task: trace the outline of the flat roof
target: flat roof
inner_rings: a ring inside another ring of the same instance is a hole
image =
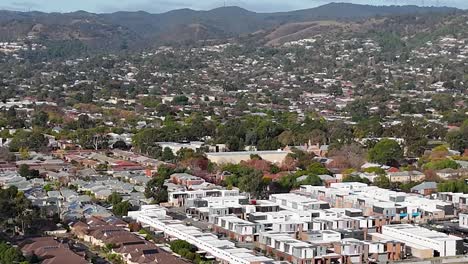
[[[278,151],[273,150],[269,151],[247,151],[229,152],[224,152],[210,153],[206,153],[207,156],[226,156],[245,155],[253,155],[258,154],[256,155],[266,154],[270,154],[268,155],[275,154],[287,154],[290,152],[284,151]]]

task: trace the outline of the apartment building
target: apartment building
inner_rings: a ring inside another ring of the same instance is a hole
[[[330,185],[330,189],[322,186],[303,186],[295,193],[308,197],[330,203],[331,207],[342,208],[352,208],[361,209],[364,216],[378,216],[388,218],[392,221],[411,222],[409,221],[422,222],[434,219],[439,220],[452,217],[455,213],[453,204],[439,199],[430,199],[417,194],[409,194],[401,192],[397,192],[372,186],[368,186],[361,183],[338,183]]]
[[[341,255],[341,263],[363,263],[387,263],[390,261],[397,261],[403,259],[405,256],[405,246],[403,243],[395,241],[364,241],[351,238],[352,239],[344,239],[338,243],[334,243],[334,251]]]
[[[332,259],[339,259],[339,255],[333,254],[327,254],[327,248],[323,246],[309,243],[295,239],[294,237],[283,232],[263,232],[259,234],[258,239],[255,244],[256,246],[268,254],[277,256],[277,258],[285,260],[295,264],[312,264],[325,263],[323,258]]]
[[[216,259],[221,263],[240,264],[261,264],[273,261],[272,259],[262,256],[256,255],[253,251],[243,248],[236,247],[235,244],[227,240],[218,239],[216,235],[209,233],[205,233],[193,226],[187,226],[181,221],[162,218],[143,211],[132,212],[132,218],[136,220],[143,225],[155,230],[164,232],[166,237],[180,239],[186,241],[195,246],[200,250],[206,252],[206,254]]]
[[[168,197],[168,202],[175,206],[185,206],[187,200],[191,199],[192,200],[196,199],[200,199],[208,197],[227,197],[240,196],[240,192],[236,189],[232,190],[216,189],[205,189],[207,190],[181,191],[175,191],[169,192]]]
[[[258,223],[255,223],[241,219],[238,217],[233,215],[223,216],[218,216],[214,215],[210,216],[210,220],[209,222],[213,224],[213,231],[219,234],[224,234],[230,239],[241,242],[254,242],[254,235],[262,230],[262,225]]]
[[[271,194],[269,200],[277,204],[281,207],[286,209],[302,211],[306,211],[322,209],[330,209],[328,202],[320,201],[316,199],[312,199],[307,197],[292,193],[284,193],[280,194]]]
[[[415,257],[422,258],[441,257],[454,256],[463,254],[463,240],[462,238],[434,231],[418,226],[406,224],[400,224],[396,225],[387,225],[382,228],[382,233],[371,233],[373,240],[396,240],[405,243],[410,249],[411,254]]]

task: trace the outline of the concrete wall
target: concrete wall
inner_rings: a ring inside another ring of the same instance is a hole
[[[288,152],[280,151],[274,152],[276,151],[269,151],[265,152],[259,151],[261,152],[236,152],[214,153],[207,153],[207,158],[212,162],[219,164],[223,164],[230,163],[237,164],[242,161],[246,161],[250,160],[251,154],[256,154],[260,156],[264,160],[274,163],[279,163],[283,162],[286,157],[289,153]]]

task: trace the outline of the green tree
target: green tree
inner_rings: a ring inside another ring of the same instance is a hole
[[[468,150],[468,120],[467,120],[461,125],[460,129],[447,133],[446,139],[448,143],[449,143],[451,148],[459,151],[463,153],[467,148]]]
[[[161,158],[164,161],[173,161],[175,158],[175,156],[173,152],[170,148],[166,147],[166,149],[165,147],[162,153]]]
[[[19,175],[25,178],[29,178],[30,176],[30,171],[29,166],[25,164],[21,164],[18,171]]]
[[[351,114],[353,121],[357,121],[356,122],[367,119],[369,116],[369,112],[368,108],[369,102],[366,101],[361,99],[354,100],[351,104],[346,107],[346,110]]]
[[[442,160],[438,160],[432,161],[424,165],[423,168],[426,170],[434,170],[453,169],[459,169],[460,167],[460,165],[455,161],[451,159],[444,159]]]
[[[43,187],[44,191],[49,192],[49,191],[53,191],[53,186],[51,184],[47,184]]]
[[[1,244],[0,242],[0,264],[4,264],[19,263],[23,261],[25,261],[25,257],[24,257],[19,249],[6,244],[7,243],[2,242]]]
[[[30,156],[28,148],[24,148],[22,147],[19,149],[20,157],[23,160],[27,160],[31,157]]]
[[[47,147],[48,143],[48,139],[44,137],[45,136],[41,133],[36,131],[30,132],[22,130],[21,130],[14,134],[11,142],[10,143],[9,147],[10,151],[14,152],[18,152],[21,148],[26,148],[30,150],[33,150],[38,151],[42,149]]]
[[[381,188],[388,189],[392,186],[391,185],[390,181],[388,177],[384,175],[381,175],[374,179],[373,185],[374,185]]]
[[[164,184],[165,180],[170,178],[174,171],[173,169],[165,166],[160,166],[155,176],[146,184],[145,191],[145,198],[152,198],[155,203],[159,204],[168,201],[168,195],[167,188]]]
[[[306,171],[310,174],[319,175],[326,175],[330,174],[330,171],[324,167],[321,163],[317,162],[314,162],[308,166]]]
[[[189,98],[184,95],[179,95],[181,96],[175,96],[173,99],[172,103],[175,105],[186,105],[188,103],[189,99]]]
[[[264,196],[264,192],[266,187],[266,183],[263,178],[263,174],[261,171],[255,170],[251,170],[246,174],[244,175],[240,178],[238,187],[242,191],[250,193],[253,197],[260,198]]]
[[[459,179],[457,180],[451,180],[443,182],[438,184],[437,188],[439,192],[455,192],[468,193],[468,186],[465,182],[465,179]]]
[[[305,185],[320,186],[323,184],[321,178],[316,175],[308,175],[305,180],[299,181],[298,182],[296,177],[296,183],[294,184],[293,185],[294,188],[298,188],[301,185]]]
[[[118,203],[113,206],[113,213],[118,216],[125,216],[127,215],[129,210],[130,210],[132,206],[131,205],[128,201],[124,201]]]
[[[121,195],[116,192],[113,192],[108,198],[107,200],[110,204],[115,205],[121,202],[122,202],[123,199]]]
[[[389,164],[397,162],[403,158],[403,151],[399,144],[395,140],[387,139],[383,139],[377,143],[374,147],[369,150],[368,154],[370,162],[376,162],[382,164]]]
[[[344,177],[343,182],[359,182],[367,184],[370,184],[370,182],[367,178],[363,178],[359,176],[355,175],[349,175]]]
[[[43,111],[38,111],[33,117],[32,122],[33,126],[35,126],[42,127],[42,128],[47,126],[49,119],[49,117],[47,113]]]
[[[93,121],[92,121],[88,115],[84,114],[79,116],[77,121],[76,122],[76,128],[79,129],[89,129],[94,127],[95,125]]]

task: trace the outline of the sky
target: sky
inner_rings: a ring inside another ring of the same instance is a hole
[[[468,9],[468,0],[337,0],[333,1],[325,0],[0,0],[0,9],[23,11],[65,12],[71,12],[79,10],[83,10],[96,13],[107,13],[119,11],[146,11],[152,13],[161,13],[176,9],[187,8],[198,10],[207,10],[223,6],[226,2],[226,6],[239,6],[252,11],[261,12],[266,12],[287,11],[314,7],[332,2],[350,2],[360,4],[385,5],[402,5],[409,4],[429,6],[436,6],[441,5]]]

